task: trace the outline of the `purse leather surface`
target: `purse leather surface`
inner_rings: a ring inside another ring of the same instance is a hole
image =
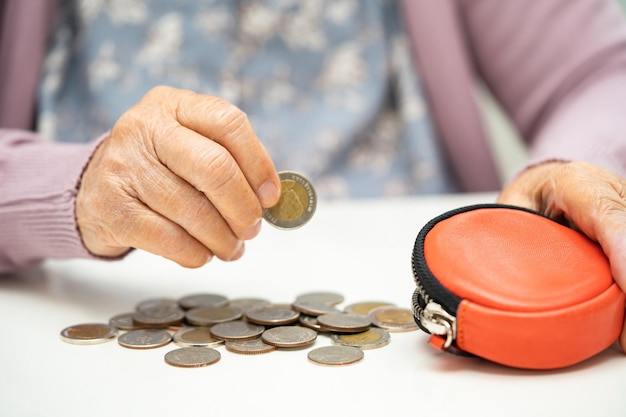
[[[441,284],[462,299],[457,312],[457,344],[460,349],[505,365],[524,368],[547,369],[568,366],[595,355],[615,342],[619,336],[624,318],[624,305],[626,297],[615,284],[611,274],[609,262],[599,245],[578,232],[542,216],[530,212],[508,208],[482,208],[461,213],[443,220],[435,225],[425,238],[424,255],[428,267]]]

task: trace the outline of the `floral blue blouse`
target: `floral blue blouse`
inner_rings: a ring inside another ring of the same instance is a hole
[[[74,0],[66,2],[46,60],[39,95],[38,127],[41,133],[60,142],[88,142],[111,128],[120,115],[139,100],[152,87],[163,84],[221,97],[237,105],[247,113],[253,127],[271,155],[278,170],[295,170],[311,178],[321,198],[346,197],[374,197],[455,191],[455,185],[448,172],[429,119],[428,110],[412,61],[398,5],[393,0]]]

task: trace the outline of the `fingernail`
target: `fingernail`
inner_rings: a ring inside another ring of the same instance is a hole
[[[261,227],[261,219],[257,219],[259,220],[250,228],[244,232],[240,237],[244,240],[249,240],[257,236],[260,231]]]
[[[263,207],[270,207],[274,205],[278,198],[279,191],[275,183],[271,181],[267,181],[261,185],[257,191],[258,197]]]
[[[234,254],[230,259],[230,261],[238,260],[238,259],[242,257],[245,251],[245,245],[243,241],[240,241],[239,243],[239,247]]]

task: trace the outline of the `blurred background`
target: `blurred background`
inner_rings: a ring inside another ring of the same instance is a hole
[[[486,89],[479,88],[479,95],[484,103],[483,110],[492,141],[492,146],[497,156],[498,164],[498,168],[502,179],[506,180],[512,177],[519,168],[525,159],[526,153],[524,146],[520,140],[517,133],[512,125],[505,115],[494,101]],[[626,14],[626,0],[615,0],[620,6]]]

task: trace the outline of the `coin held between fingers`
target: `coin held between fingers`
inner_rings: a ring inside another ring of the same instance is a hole
[[[314,187],[310,181],[300,174],[290,171],[278,172],[281,183],[281,193],[279,201],[275,206],[264,209],[263,216],[266,221],[275,227],[285,230],[299,228],[308,222],[312,217],[316,209],[317,201],[317,196]]]

